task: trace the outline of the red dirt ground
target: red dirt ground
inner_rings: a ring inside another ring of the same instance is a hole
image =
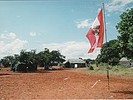
[[[124,77],[116,76],[111,76],[110,79],[110,90],[108,90],[108,82],[105,75],[90,73],[86,71],[85,72],[85,69],[78,68],[80,69],[68,69],[49,71],[45,71],[39,70],[38,72],[34,73],[15,73],[10,71],[10,69],[4,69],[0,70],[0,100],[12,99],[13,100],[20,99],[18,100],[45,99],[133,99],[133,78]]]

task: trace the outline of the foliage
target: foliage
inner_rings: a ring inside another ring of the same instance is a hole
[[[101,54],[98,55],[96,59],[96,63],[104,62],[102,63],[109,63],[107,64],[114,66],[112,65],[117,65],[119,62],[120,57],[121,59],[121,54],[120,56],[121,52],[120,54],[121,50],[119,46],[119,41],[117,40],[112,40],[104,44],[101,50]]]
[[[85,60],[87,64],[91,64],[89,63],[94,64],[95,62],[95,60],[89,59],[87,59]]]
[[[119,37],[118,35],[118,41],[119,39],[120,46],[122,50],[122,55],[129,58],[129,59],[133,59],[133,8],[130,9],[129,9],[125,12],[123,12],[120,16],[121,20],[116,26],[117,29],[120,35]]]
[[[130,67],[117,65],[112,67],[110,66],[109,65],[110,69],[109,72],[111,73],[109,74],[116,75],[129,76],[131,76],[132,78],[133,74],[133,68],[128,68]],[[98,68],[97,66],[93,64],[92,67],[93,65],[94,70],[90,72],[102,73],[107,74],[107,65],[105,63],[101,63]]]
[[[33,64],[35,60],[36,50],[27,51],[25,50],[21,50],[20,54],[19,59],[20,62],[27,63],[32,62]]]
[[[61,54],[59,51],[54,50],[50,52],[49,49],[45,48],[44,51],[42,51],[37,54],[38,64],[44,66],[44,67],[47,71],[49,68],[49,66],[51,66],[55,64],[55,63],[59,64],[57,63],[62,63],[66,60],[63,58],[66,58],[62,55]]]
[[[90,65],[89,70],[94,70],[93,66],[91,66]]]
[[[21,50],[20,54],[18,55],[15,54],[14,56],[7,56],[0,60],[0,64],[1,63],[6,67],[13,66],[11,67],[15,66],[15,64],[19,63],[17,62],[23,63],[27,66],[30,66],[27,68],[31,68],[28,70],[33,69],[37,68],[36,67],[35,66],[39,65],[43,67],[44,67],[44,69],[48,70],[49,68],[49,66],[51,66],[55,64],[56,62],[56,64],[63,63],[65,60],[65,56],[61,55],[61,53],[60,52],[55,50],[51,51],[48,50],[50,49],[45,48],[44,51],[40,51],[37,55],[36,52],[36,50],[27,51],[25,50]],[[31,67],[35,67],[35,68],[33,68]]]
[[[125,13],[124,11],[120,16],[121,20],[116,26],[117,29],[120,35],[118,36],[118,40],[112,40],[104,44],[102,49],[101,50],[101,54],[97,56],[96,62],[97,64],[101,62],[105,63],[109,63],[108,64],[113,66],[118,64],[119,60],[123,57],[127,57],[129,59],[133,59],[133,8],[130,8],[132,9],[128,9]]]
[[[38,64],[44,67],[44,69],[48,70],[48,66],[49,67],[51,63],[52,55],[50,53],[49,49],[45,48],[45,50],[40,52],[37,54]]]
[[[4,58],[0,60],[0,64],[1,62],[3,66],[6,67],[10,67],[13,62],[14,62],[15,58],[12,56],[5,56]]]
[[[24,72],[29,71],[33,71],[37,70],[37,66],[35,58],[36,52],[36,50],[27,51],[25,50],[21,50],[20,55],[16,55],[15,53],[14,57],[14,61],[12,63],[11,70],[16,71],[23,71]]]
[[[66,60],[64,60],[65,56],[61,55],[61,53],[59,51],[53,50],[52,52],[51,50],[52,60],[53,62],[62,63]]]

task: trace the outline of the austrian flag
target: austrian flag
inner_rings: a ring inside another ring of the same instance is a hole
[[[95,48],[100,47],[102,47],[103,43],[104,33],[104,29],[103,14],[102,9],[100,9],[100,10],[97,17],[96,18],[91,27],[87,33],[86,37],[87,37],[90,42],[91,47],[89,51],[88,52],[88,53],[92,53],[93,52]]]

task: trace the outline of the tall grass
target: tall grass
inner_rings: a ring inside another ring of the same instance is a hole
[[[133,67],[122,66],[120,65],[114,66],[110,66],[106,64],[102,64],[97,67],[96,66],[95,64],[91,65],[93,66],[94,70],[91,70],[91,72],[94,72],[106,74],[107,72],[107,65],[110,71],[110,74],[116,75],[129,76],[133,76]]]

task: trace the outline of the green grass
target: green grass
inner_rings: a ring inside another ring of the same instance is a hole
[[[133,66],[132,68],[130,67],[122,66],[118,65],[120,66],[112,66],[114,67],[110,66],[109,67],[110,74],[115,75],[129,76],[133,76]],[[94,70],[90,70],[88,71],[94,72],[106,74],[107,72],[107,67],[106,69],[107,65],[104,64],[100,65],[98,66],[100,67],[96,67],[94,63],[92,66],[93,66]]]
[[[127,76],[133,76],[133,68],[125,67],[127,66],[116,66],[112,67],[112,68],[110,72],[113,74]]]

